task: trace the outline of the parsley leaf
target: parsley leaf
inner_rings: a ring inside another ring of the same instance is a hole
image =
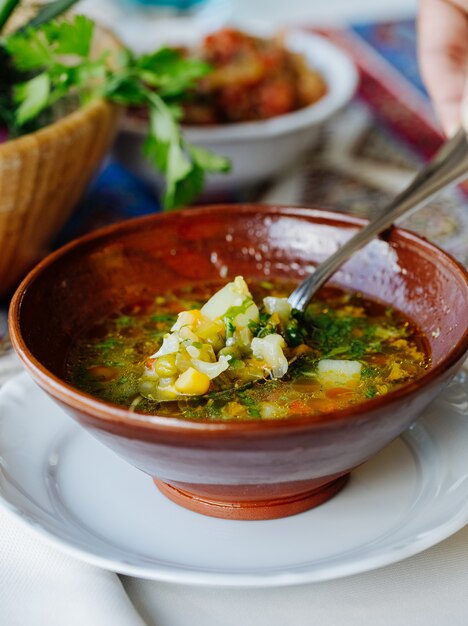
[[[54,53],[60,55],[76,55],[82,57],[86,57],[89,55],[94,31],[94,22],[83,15],[76,15],[69,21],[54,21],[47,24],[43,27],[43,31],[48,41],[49,45],[53,46]]]
[[[252,398],[245,392],[237,392],[237,398],[240,403],[247,407],[249,414],[253,417],[257,418],[261,418],[261,414],[258,405],[253,398]]]
[[[188,148],[189,152],[195,163],[201,170],[213,173],[226,173],[230,171],[230,162],[225,158],[215,154],[199,146],[190,145]]]
[[[21,71],[30,71],[49,68],[54,62],[54,57],[53,52],[50,48],[48,40],[44,36],[44,34],[31,28],[23,32],[17,33],[9,37],[5,41],[4,46],[11,57],[16,68]]]
[[[44,109],[48,102],[50,91],[50,80],[47,73],[42,73],[27,82],[17,85],[15,89],[15,93],[14,97],[16,101],[21,103],[17,111],[16,118],[19,125],[23,124],[37,115],[40,111]]]
[[[16,70],[24,73],[24,80],[18,83],[14,92],[14,102],[17,106],[14,124],[21,127],[60,100],[70,97],[84,103],[101,96],[119,105],[145,107],[149,114],[149,134],[144,146],[144,152],[149,161],[167,178],[163,200],[164,208],[172,209],[189,203],[202,191],[206,172],[228,172],[229,164],[225,158],[213,154],[201,147],[191,145],[184,139],[178,121],[182,112],[178,104],[196,80],[210,72],[210,67],[200,60],[183,56],[179,51],[166,48],[138,57],[126,48],[112,59],[105,53],[96,59],[90,56],[94,29],[94,22],[85,16],[77,15],[67,20],[52,21],[36,28],[27,27],[5,39],[2,43]],[[52,16],[60,8],[70,4],[70,0],[58,0],[50,4]],[[10,118],[2,113],[2,118],[10,122]],[[0,100],[0,110],[6,105]]]

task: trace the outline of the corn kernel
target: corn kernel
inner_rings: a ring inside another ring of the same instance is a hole
[[[208,391],[210,384],[210,380],[207,375],[197,371],[195,368],[191,367],[180,375],[175,384],[175,388],[180,394],[195,395],[202,395]]]

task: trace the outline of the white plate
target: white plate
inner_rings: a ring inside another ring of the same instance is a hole
[[[202,516],[179,507],[160,494],[149,477],[130,466],[76,425],[23,373],[0,390],[0,498],[3,505],[50,543],[83,560],[117,572],[151,579],[207,585],[274,586],[320,581],[362,572],[395,562],[426,549],[460,529],[468,520],[468,388],[465,375],[460,375],[414,426],[377,456],[354,472],[348,486],[334,499],[311,511],[279,520],[250,522],[221,520]]]

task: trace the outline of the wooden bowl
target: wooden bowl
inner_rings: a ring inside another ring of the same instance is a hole
[[[47,246],[58,233],[68,218],[94,172],[104,157],[115,135],[119,116],[119,108],[100,99],[64,117],[52,124],[37,131],[0,144],[0,295],[8,292],[24,275],[37,260],[44,256]],[[100,29],[97,48],[115,50],[121,45],[109,32]]]
[[[95,399],[65,383],[65,359],[75,334],[113,310],[197,280],[213,280],[228,271],[227,279],[238,274],[253,278],[301,278],[311,265],[323,260],[366,222],[362,219],[313,209],[243,205],[194,209],[128,221],[86,236],[53,253],[29,274],[14,296],[10,311],[10,327],[13,344],[24,364],[36,381],[71,415],[100,440],[138,468],[155,478],[160,489],[183,506],[214,516],[239,519],[265,519],[294,514],[317,505],[334,495],[345,483],[350,471],[378,452],[409,426],[444,386],[461,365],[468,347],[468,276],[463,267],[436,246],[407,231],[393,228],[386,239],[377,239],[353,257],[335,277],[335,283],[393,305],[411,317],[426,334],[432,350],[432,365],[423,377],[388,394],[347,409],[318,417],[296,416],[283,420],[259,421],[192,421],[161,416],[147,417]]]

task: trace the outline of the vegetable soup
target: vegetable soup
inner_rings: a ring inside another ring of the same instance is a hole
[[[283,419],[293,415],[318,415],[343,409],[389,392],[422,375],[430,365],[428,342],[415,324],[400,312],[359,294],[328,286],[322,289],[303,314],[291,309],[286,297],[296,285],[286,281],[249,281],[249,287],[241,276],[223,287],[220,283],[196,284],[158,295],[152,300],[138,302],[114,312],[78,337],[68,356],[68,379],[78,388],[102,400],[127,407],[137,412],[195,419],[224,420]]]

